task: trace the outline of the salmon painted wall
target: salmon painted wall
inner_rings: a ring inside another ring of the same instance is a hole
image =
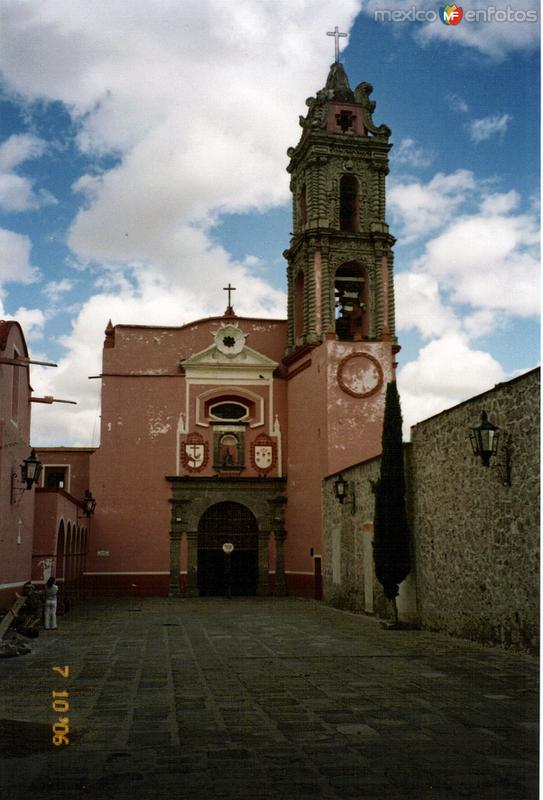
[[[280,363],[284,349],[286,322],[219,317],[201,321],[179,328],[158,328],[135,326],[108,327],[103,362],[101,430],[101,446],[91,457],[90,486],[97,503],[92,523],[92,543],[87,560],[86,572],[97,586],[111,580],[129,590],[145,586],[150,590],[167,591],[169,571],[170,531],[170,486],[164,476],[180,474],[178,456],[181,442],[186,434],[186,379],[179,366],[181,361],[214,345],[213,334],[222,324],[236,322],[247,335],[247,346]],[[246,430],[246,466],[242,476],[255,474],[250,465],[249,444],[260,432],[269,433],[268,388],[257,385],[246,386],[255,396],[264,398],[264,425]],[[286,460],[286,381],[279,378],[273,381],[274,414],[278,414],[282,433],[283,459]],[[194,396],[216,385],[209,383],[188,387],[191,406],[188,429],[194,430]],[[213,428],[199,426],[195,429],[209,441],[211,460],[203,475],[215,475],[212,465]]]
[[[84,497],[85,491],[90,488],[90,458],[96,448],[45,447],[36,449],[37,454],[44,467],[51,466],[67,466],[67,480],[63,489],[74,497],[80,500]],[[40,485],[44,487],[45,477],[45,468],[41,476]]]
[[[285,544],[286,568],[288,572],[298,573],[296,580],[290,579],[291,585],[303,594],[312,592],[314,568],[314,560],[310,553],[310,548],[314,548],[315,554],[320,554],[322,537],[321,528],[321,482],[327,465],[326,448],[326,357],[325,345],[321,345],[289,365],[288,398],[289,422],[288,477],[288,500],[285,517],[287,534]]]
[[[314,548],[314,556],[322,554],[322,481],[325,476],[380,453],[386,383],[394,378],[392,343],[386,342],[346,342],[330,339],[290,365],[289,371],[289,429],[288,501],[286,518],[288,535],[285,545],[288,569],[306,575],[314,572],[314,562],[309,549]]]
[[[394,379],[394,360],[391,342],[359,342],[329,341],[325,344],[327,360],[327,395],[326,399],[327,439],[327,461],[323,477],[378,455],[381,451],[382,424],[387,383]]]
[[[34,505],[34,489],[22,491],[24,485],[20,481],[22,463],[30,454],[30,390],[28,366],[15,366],[0,363],[0,605],[5,606],[11,604],[14,594],[31,575],[32,540]],[[0,358],[13,358],[15,354],[24,357],[28,356],[24,335],[18,323],[0,321]],[[12,473],[15,491],[12,499]]]
[[[66,573],[73,575],[82,564],[84,552],[88,546],[88,533],[91,523],[87,518],[73,496],[61,489],[45,489],[41,488],[36,490],[34,534],[34,543],[32,561],[32,580],[43,584],[50,575],[56,576],[61,583]],[[64,548],[59,541],[59,532],[64,530]],[[77,560],[77,566],[74,570],[74,560]]]

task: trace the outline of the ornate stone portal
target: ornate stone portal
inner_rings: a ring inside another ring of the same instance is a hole
[[[214,478],[169,476],[167,480],[171,483],[170,574],[170,596],[195,596],[199,594],[199,578],[202,585],[201,570],[203,566],[198,559],[202,559],[201,536],[201,520],[215,505],[238,505],[248,511],[256,521],[257,543],[255,557],[255,593],[264,596],[270,593],[269,584],[269,544],[270,534],[274,533],[276,549],[275,578],[275,594],[284,595],[286,591],[283,544],[286,537],[283,508],[286,501],[286,478]],[[225,518],[224,543],[239,539],[239,544],[247,550],[239,531],[235,530],[235,518],[231,519],[230,529]],[[182,590],[181,581],[181,543],[184,535],[187,543],[186,586]],[[251,578],[247,575],[243,586],[251,588]]]

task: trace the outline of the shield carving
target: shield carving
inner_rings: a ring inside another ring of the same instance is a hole
[[[205,449],[204,444],[184,444],[185,454],[185,460],[188,468],[197,469],[203,465],[205,457]]]
[[[273,459],[273,449],[271,445],[256,445],[254,449],[254,457],[256,466],[261,470],[265,470],[271,467]]]

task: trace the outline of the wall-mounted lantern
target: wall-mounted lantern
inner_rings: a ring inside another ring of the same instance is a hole
[[[485,467],[493,466],[498,468],[503,485],[511,486],[510,437],[505,437],[502,445],[502,449],[504,460],[504,464],[490,464],[491,458],[497,455],[500,438],[500,429],[488,420],[487,412],[483,410],[481,414],[481,419],[480,424],[471,428],[470,439],[471,444],[474,455],[480,456],[482,463]]]
[[[38,483],[42,469],[42,462],[38,459],[34,448],[32,448],[29,458],[24,459],[23,464],[21,467],[21,474],[22,482],[26,484],[27,491],[31,489],[33,484]]]
[[[347,491],[347,483],[340,472],[334,483],[334,490],[335,496],[338,501],[343,504],[344,503]]]
[[[26,490],[30,490],[34,484],[38,484],[42,469],[42,462],[38,459],[34,448],[32,448],[29,456],[23,460],[21,467],[21,480],[26,486],[18,489],[15,485],[17,475],[16,471],[11,473],[11,502],[13,505],[17,492],[20,496]]]
[[[89,517],[93,514],[96,506],[96,501],[93,497],[89,489],[87,489],[84,496],[83,501],[83,507],[85,515]]]
[[[355,514],[356,508],[356,500],[354,482],[345,480],[342,474],[340,473],[334,482],[334,493],[337,500],[342,504],[344,503],[346,499],[351,499],[351,513]]]

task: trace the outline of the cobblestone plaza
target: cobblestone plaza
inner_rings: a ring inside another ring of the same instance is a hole
[[[530,800],[538,795],[537,659],[425,631],[390,631],[373,618],[345,613],[311,601],[296,599],[209,599],[181,600],[135,598],[88,603],[60,619],[59,631],[42,631],[29,655],[1,660],[3,752],[0,777],[7,798],[193,798],[200,800],[271,798],[275,800],[407,798],[419,799]],[[52,726],[60,718],[69,718],[69,744],[54,747]],[[66,699],[68,710],[58,713],[52,709],[53,694]]]

